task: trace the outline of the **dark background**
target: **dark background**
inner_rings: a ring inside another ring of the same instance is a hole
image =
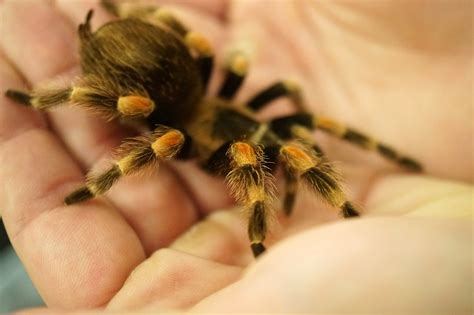
[[[5,314],[27,308],[40,306],[44,305],[41,299],[33,285],[20,260],[11,246],[2,220],[0,218],[0,314]]]
[[[5,229],[2,218],[1,220],[0,218],[0,251],[4,249],[6,247],[10,245],[10,243],[7,235]]]

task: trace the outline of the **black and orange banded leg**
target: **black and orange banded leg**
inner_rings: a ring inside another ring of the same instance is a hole
[[[248,211],[249,215],[248,235],[251,243],[251,248],[255,258],[265,251],[263,243],[265,239],[267,231],[267,220],[269,216],[270,207],[268,205],[273,195],[273,184],[270,182],[271,176],[265,169],[263,162],[263,153],[260,147],[254,145],[246,142],[234,142],[230,146],[227,152],[230,164],[230,170],[226,177],[226,181],[234,198]]]
[[[38,110],[47,110],[53,107],[68,103],[91,109],[110,119],[120,117],[147,117],[155,108],[155,104],[144,91],[138,91],[129,95],[119,96],[115,96],[104,87],[108,85],[104,85],[92,78],[84,77],[79,85],[64,88],[54,89],[34,89],[30,92],[26,92],[10,89],[6,91],[5,96],[23,105],[32,107]]]
[[[299,184],[299,178],[298,174],[288,167],[284,167],[285,187],[285,194],[283,206],[284,213],[288,216],[291,215],[292,209],[293,209]],[[304,127],[299,125],[295,125],[292,129],[292,134],[288,138],[295,140],[306,148],[306,150],[311,150],[311,155],[313,155],[317,158],[323,158],[324,153],[320,147],[316,143],[312,134],[310,130]]]
[[[281,97],[289,97],[299,110],[304,110],[303,105],[301,91],[300,87],[296,83],[289,80],[282,80],[274,83],[255,95],[250,100],[246,102],[248,108],[253,111],[257,111],[261,109],[273,101]]]
[[[81,202],[105,193],[110,189],[115,182],[123,176],[126,176],[157,164],[161,161],[170,159],[177,155],[185,141],[185,137],[180,131],[166,127],[159,127],[154,131],[146,135],[129,139],[123,142],[118,148],[117,152],[120,158],[115,161],[112,167],[105,171],[99,174],[89,173],[86,180],[86,185],[74,191],[65,198],[65,204],[68,205]]]
[[[309,130],[321,130],[326,132],[341,139],[368,150],[375,151],[383,157],[397,164],[404,169],[417,172],[422,171],[422,165],[412,158],[401,154],[387,144],[382,143],[363,133],[327,117],[314,115],[307,113],[298,113],[293,115],[277,118],[270,122],[270,128],[283,139],[292,139],[298,131],[294,128],[305,128]]]
[[[190,31],[184,36],[184,40],[188,47],[197,54],[196,61],[198,66],[200,70],[201,76],[203,83],[204,89],[207,89],[208,84],[211,76],[214,63],[214,52],[212,47],[209,41],[200,32]]]
[[[323,116],[314,116],[314,124],[317,128],[346,141],[350,142],[362,148],[377,152],[385,158],[395,163],[408,170],[418,172],[422,171],[422,167],[420,163],[410,157],[405,156],[400,154],[394,149],[388,145],[384,144],[361,132],[350,127],[345,126],[333,119]]]
[[[312,148],[296,142],[290,142],[281,146],[280,151],[280,158],[284,163],[286,168],[286,172],[296,179],[300,179],[308,185],[315,191],[329,204],[340,209],[342,215],[346,218],[359,216],[358,212],[351,203],[347,199],[340,184],[340,178],[330,163],[322,157],[317,154]]]
[[[298,174],[289,168],[285,167],[283,171],[284,171],[285,185],[285,193],[283,201],[283,211],[286,216],[290,216],[292,213],[296,199],[296,195],[298,190],[299,182],[299,178]]]
[[[72,88],[69,87],[65,88],[57,89],[53,89],[38,91],[34,91],[29,92],[11,89],[5,90],[5,96],[16,102],[16,103],[42,110],[47,109],[51,107],[56,106],[69,101],[70,99]]]
[[[204,89],[206,89],[212,72],[214,61],[214,51],[209,41],[200,32],[191,31],[182,23],[168,10],[157,5],[129,4],[120,3],[119,1],[103,0],[101,2],[103,7],[112,14],[121,18],[127,18],[129,17],[141,19],[152,23],[155,21],[166,25],[182,37],[188,48],[196,54],[196,61],[201,73]]]
[[[245,55],[236,51],[235,53],[231,54],[227,63],[225,67],[226,72],[225,74],[224,81],[218,93],[218,96],[225,99],[232,99],[242,84],[244,80],[248,70],[248,61]]]

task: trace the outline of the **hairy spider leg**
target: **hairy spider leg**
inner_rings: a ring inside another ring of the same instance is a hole
[[[274,194],[274,189],[271,174],[265,169],[263,153],[260,147],[250,143],[238,141],[231,144],[226,152],[230,163],[230,168],[226,176],[226,181],[234,198],[248,211],[249,215],[248,235],[251,243],[251,248],[255,258],[265,251],[263,243],[266,237],[268,221],[271,207],[269,205]]]
[[[261,109],[267,105],[274,100],[281,97],[289,97],[291,101],[295,104],[298,110],[304,111],[301,90],[299,86],[295,82],[288,80],[282,80],[274,83],[270,85],[266,88],[254,95],[250,100],[246,102],[246,106],[253,111],[257,111]]]
[[[56,106],[66,102],[70,100],[70,98],[72,87],[65,87],[67,88],[52,89],[37,91],[33,90],[30,93],[18,90],[11,89],[7,89],[4,95],[19,104],[27,106],[31,106],[37,109],[44,110],[54,106]]]
[[[299,177],[295,172],[291,171],[288,167],[284,167],[285,183],[285,194],[283,206],[284,213],[288,216],[291,215],[296,199],[296,194],[298,189],[299,183]],[[295,125],[291,130],[291,135],[286,139],[292,139],[296,140],[312,151],[312,154],[314,154],[319,158],[323,158],[324,153],[320,147],[316,143],[312,134],[310,130],[306,128],[299,125]]]
[[[298,190],[300,178],[297,174],[287,167],[283,168],[285,180],[285,194],[284,198],[283,207],[284,212],[287,216],[291,215],[296,199],[296,194]],[[313,154],[315,154],[317,158],[321,158],[325,155],[322,150],[316,143],[313,136],[309,130],[303,127],[297,125],[292,128],[292,134],[290,138],[295,140],[304,145],[309,149],[311,149]]]
[[[242,84],[248,71],[248,60],[244,54],[239,52],[235,52],[230,55],[228,60],[225,66],[225,75],[223,83],[218,93],[218,96],[224,99],[228,100],[232,99]]]
[[[298,126],[313,130],[317,129],[322,130],[358,146],[365,149],[375,151],[385,158],[396,163],[401,167],[407,170],[418,172],[423,170],[421,164],[412,158],[401,154],[388,145],[380,142],[350,127],[347,127],[328,117],[314,115],[307,113],[298,113],[274,119],[270,123],[272,130],[285,140],[294,137],[294,128]]]
[[[197,52],[197,57],[196,61],[200,70],[201,76],[203,83],[204,89],[208,89],[207,88],[212,71],[214,60],[214,52],[212,47],[207,39],[200,32],[191,31],[185,34],[184,40],[185,42],[191,50]]]
[[[284,167],[285,189],[285,193],[283,201],[283,211],[286,216],[290,216],[292,213],[296,199],[296,195],[298,190],[299,182],[299,178],[296,173],[291,170],[287,167]]]
[[[86,178],[86,185],[74,191],[66,197],[64,202],[68,205],[81,202],[105,193],[109,190],[116,181],[122,177],[138,172],[150,167],[158,165],[160,161],[171,159],[178,154],[184,144],[186,137],[178,130],[163,126],[162,125],[149,134],[125,140],[117,149],[117,158],[111,167],[107,170],[97,174],[90,171]]]
[[[146,91],[139,89],[134,91],[130,91],[130,95],[120,96],[120,93],[116,92],[109,88],[111,86],[101,82],[100,79],[91,75],[82,78],[79,83],[71,87],[46,89],[39,88],[33,89],[30,93],[11,89],[6,91],[5,96],[13,100],[18,103],[40,110],[46,110],[69,102],[73,104],[99,113],[110,120],[119,117],[147,117],[155,108],[155,104],[148,96]]]
[[[280,158],[285,164],[284,172],[285,182],[285,194],[283,204],[283,210],[286,215],[290,215],[293,209],[300,180],[302,179],[314,189],[330,204],[341,209],[343,216],[348,217],[359,216],[358,212],[346,198],[340,186],[338,177],[332,166],[328,163],[321,148],[315,142],[313,137],[304,124],[300,125],[296,123],[292,127],[281,129],[274,122],[278,120],[274,120],[270,122],[270,129],[283,139],[297,139],[305,148],[304,150],[293,145],[282,145],[279,150]],[[282,80],[274,83],[258,93],[247,102],[247,107],[253,111],[258,111],[275,99],[282,97],[288,97],[296,106],[298,110],[304,111],[302,96],[300,87],[292,81],[288,80]],[[303,170],[305,162],[309,169]]]
[[[177,33],[183,40],[191,51],[196,52],[196,61],[200,70],[201,76],[205,90],[207,88],[214,64],[214,52],[210,43],[205,36],[198,32],[191,31],[168,10],[156,5],[135,4],[126,6],[122,3],[116,3],[116,1],[106,0],[102,0],[101,4],[107,11],[116,16],[122,18],[137,18],[147,22],[155,22],[162,23]]]
[[[298,179],[301,179],[322,197],[329,204],[340,209],[342,214],[345,218],[359,216],[359,213],[347,199],[340,184],[340,177],[329,162],[323,157],[318,156],[316,152],[311,147],[307,147],[301,143],[297,142],[289,142],[281,146],[280,151],[280,157],[285,166],[285,172],[291,177],[290,182],[292,184],[296,183]],[[284,209],[288,212],[290,209]],[[293,192],[290,189],[290,194]]]
[[[403,156],[387,145],[378,141],[367,135],[350,127],[345,126],[333,119],[323,116],[314,116],[304,113],[288,116],[288,120],[293,120],[293,124],[298,124],[311,129],[319,129],[366,149],[375,151],[387,159],[397,163],[403,168],[414,171],[422,171],[421,164],[409,157]],[[269,86],[269,87],[258,93],[247,102],[247,107],[255,111],[259,110],[274,100],[281,97],[289,97],[301,111],[304,111],[300,90],[295,83],[283,81],[279,81]],[[289,130],[287,133],[291,133]]]
[[[289,97],[297,107],[303,113],[299,113],[283,118],[274,122],[275,130],[282,126],[286,130],[286,134],[291,134],[291,125],[300,125],[312,130],[316,129],[324,131],[332,135],[356,145],[362,148],[376,152],[385,158],[396,163],[403,168],[408,170],[417,172],[422,171],[422,165],[411,157],[404,156],[388,145],[380,142],[374,138],[325,116],[314,116],[308,113],[305,113],[305,109],[302,100],[300,89],[297,84],[290,81],[280,81],[271,85],[254,96],[246,103],[248,108],[254,111],[258,111],[278,98],[283,97]]]
[[[362,148],[374,151],[391,161],[396,163],[403,168],[412,171],[421,172],[422,168],[421,164],[412,158],[400,154],[393,148],[386,144],[382,143],[375,139],[361,132],[350,127],[345,126],[333,119],[325,116],[315,116],[313,118],[315,127],[339,138],[350,142]]]

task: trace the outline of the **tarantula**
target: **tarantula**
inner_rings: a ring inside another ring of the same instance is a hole
[[[9,89],[5,95],[22,104],[43,110],[68,102],[97,111],[109,119],[140,120],[147,124],[150,131],[140,136],[126,140],[119,146],[117,158],[109,169],[100,173],[88,172],[85,186],[79,188],[64,198],[67,205],[78,203],[103,194],[120,178],[172,158],[195,159],[206,170],[214,174],[224,175],[232,195],[249,212],[248,234],[255,257],[266,250],[263,244],[267,231],[267,221],[272,208],[270,204],[274,191],[272,172],[279,162],[283,165],[286,184],[283,209],[288,216],[291,212],[299,182],[304,182],[332,206],[339,208],[344,218],[358,216],[358,212],[345,196],[336,172],[312,138],[312,131],[319,129],[364,148],[376,151],[386,158],[409,170],[420,171],[421,165],[411,158],[401,155],[389,146],[378,142],[370,137],[327,117],[317,116],[304,111],[300,90],[296,84],[284,80],[274,83],[240,106],[232,100],[247,74],[247,60],[243,54],[233,54],[226,67],[224,81],[216,96],[206,96],[206,90],[213,66],[213,51],[210,44],[200,33],[189,30],[169,12],[158,7],[138,6],[126,13],[112,1],[101,2],[107,10],[119,18],[102,26],[95,32],[91,31],[92,10],[88,13],[84,23],[79,26],[80,50],[82,76],[69,87],[54,89],[34,89],[28,93]],[[288,97],[299,109],[298,113],[261,122],[255,118],[255,112],[279,97]]]

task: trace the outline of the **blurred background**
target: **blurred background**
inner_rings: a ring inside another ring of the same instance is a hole
[[[21,262],[12,247],[8,239],[2,219],[0,219],[0,314],[6,313],[25,308],[40,306],[44,304],[34,287]]]

